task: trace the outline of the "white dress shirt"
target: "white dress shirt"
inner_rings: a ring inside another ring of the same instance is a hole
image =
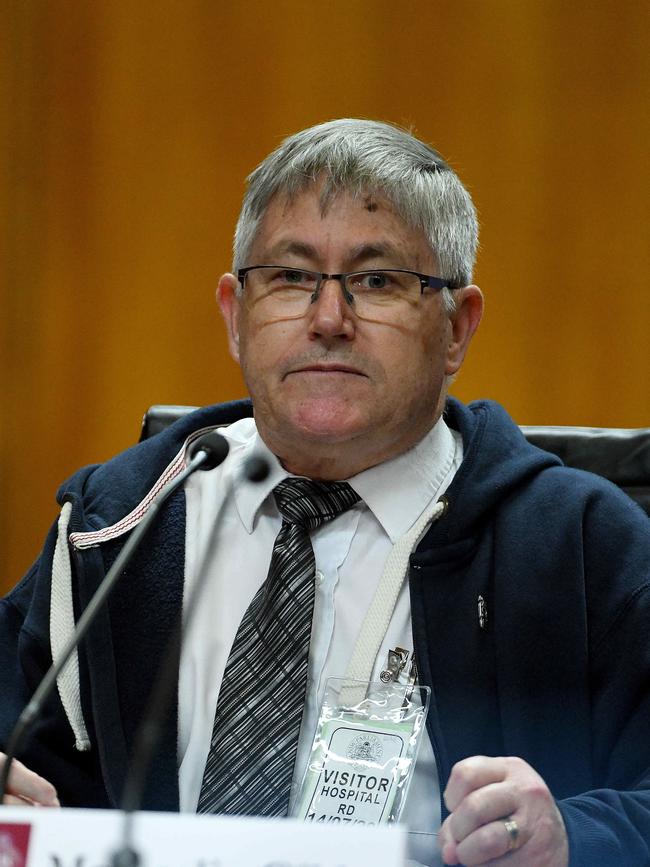
[[[210,743],[219,689],[228,656],[240,622],[253,597],[267,576],[273,545],[282,523],[271,491],[288,474],[258,436],[253,419],[247,418],[220,430],[231,446],[227,461],[212,471],[195,473],[185,485],[187,504],[185,582],[186,599],[193,585],[218,513],[222,511],[216,539],[207,556],[208,579],[191,628],[185,633],[181,656],[179,690],[179,778],[181,811],[195,811]],[[408,530],[432,501],[437,500],[449,485],[462,459],[462,440],[440,419],[430,432],[410,451],[348,479],[362,501],[311,534],[316,564],[316,586],[306,698],[294,775],[293,802],[307,765],[327,678],[344,676],[360,627],[379,583],[386,558],[396,540]],[[440,797],[437,771],[429,738],[424,736],[402,821],[408,825],[414,858],[435,865],[433,837],[440,825]],[[397,646],[413,651],[408,584],[405,580],[374,667],[372,681],[387,665],[388,650]],[[254,484],[239,480],[243,463],[251,454],[262,454],[270,461],[271,473],[262,483]],[[234,484],[232,497],[224,503],[224,486]]]

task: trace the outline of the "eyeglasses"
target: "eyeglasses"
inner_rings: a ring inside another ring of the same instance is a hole
[[[303,316],[311,304],[316,300],[324,282],[337,279],[341,284],[345,301],[361,316],[375,314],[383,308],[392,309],[404,303],[416,303],[426,289],[440,290],[447,287],[452,288],[447,281],[441,278],[403,269],[387,269],[331,274],[272,265],[259,265],[239,269],[237,273],[239,282],[249,295],[252,302],[265,304],[269,309],[288,316]]]

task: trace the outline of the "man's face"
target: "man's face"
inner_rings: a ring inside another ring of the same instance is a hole
[[[450,322],[438,293],[430,290],[375,317],[361,318],[345,300],[339,281],[327,281],[304,315],[290,318],[274,315],[244,292],[241,298],[235,296],[236,279],[226,274],[220,282],[219,301],[228,329],[231,352],[240,365],[253,402],[258,433],[290,472],[326,479],[346,478],[409,449],[431,428],[443,409],[445,377],[457,371],[481,313],[481,295],[475,286],[460,291],[458,314]],[[274,199],[268,207],[250,252],[248,265],[279,265],[328,273],[336,273],[377,268],[401,268],[437,276],[437,264],[423,234],[407,226],[383,198],[339,194],[323,215],[319,201],[320,188],[315,184],[289,202],[283,197]]]

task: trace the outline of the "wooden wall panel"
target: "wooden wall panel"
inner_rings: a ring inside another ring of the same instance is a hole
[[[136,440],[140,413],[153,402],[205,403],[241,395],[244,386],[228,354],[212,296],[220,272],[229,268],[230,240],[246,173],[287,133],[334,116],[377,117],[411,126],[449,158],[474,193],[484,227],[477,277],[487,296],[486,318],[455,390],[464,399],[487,396],[502,400],[519,422],[634,426],[650,424],[648,246],[650,6],[640,0],[579,1],[463,0],[398,4],[383,0],[340,0],[318,5],[296,1],[223,3],[210,0],[82,3],[65,0],[8,0],[0,13],[1,112],[2,316],[0,322],[0,584],[8,589],[29,563],[57,510],[52,495],[59,481],[83,463],[101,460]]]

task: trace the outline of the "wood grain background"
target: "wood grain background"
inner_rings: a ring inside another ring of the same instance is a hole
[[[202,404],[243,395],[243,384],[228,354],[212,294],[219,274],[229,268],[231,236],[246,175],[285,135],[336,116],[373,117],[408,125],[443,152],[469,187],[481,212],[482,244],[477,275],[487,300],[485,320],[454,391],[465,400],[486,396],[502,401],[520,423],[644,426],[650,424],[650,303],[648,297],[650,6],[645,0],[450,0],[446,2],[355,0],[320,2],[233,0],[97,0],[7,0],[0,13],[1,168],[0,471],[0,586],[10,588],[36,555],[47,527],[58,512],[53,494],[60,481],[82,464],[104,459],[136,440],[141,415],[150,403]]]

